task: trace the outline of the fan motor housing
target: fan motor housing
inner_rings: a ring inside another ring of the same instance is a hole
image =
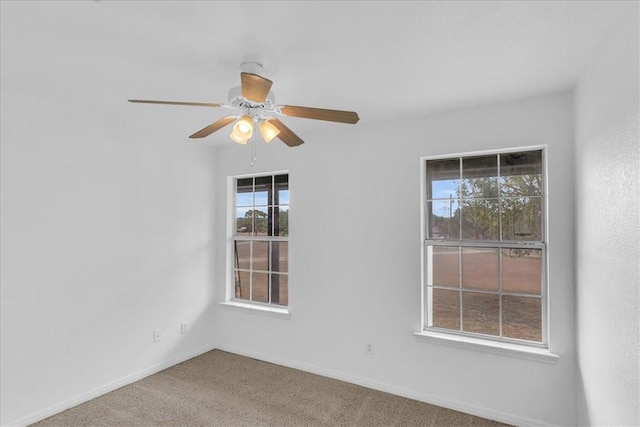
[[[237,108],[244,114],[254,117],[259,117],[263,116],[263,113],[270,113],[274,112],[275,96],[272,91],[269,92],[265,101],[263,102],[256,102],[248,99],[242,96],[242,86],[237,86],[230,89],[228,93],[228,103],[230,107]]]

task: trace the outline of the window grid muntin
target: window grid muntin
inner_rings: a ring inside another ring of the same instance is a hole
[[[288,214],[290,207],[289,196],[286,204],[277,204],[267,201],[267,205],[256,205],[256,178],[271,177],[270,187],[273,201],[279,198],[274,194],[282,190],[275,185],[277,177],[286,176],[286,189],[289,190],[289,172],[275,173],[241,177],[234,177],[234,191],[233,196],[235,219],[233,230],[232,243],[234,247],[232,254],[234,289],[232,299],[249,302],[258,305],[286,307],[288,303],[288,281],[289,271],[284,272],[273,270],[272,262],[273,242],[288,242],[288,228],[286,236],[275,235],[275,221],[273,217],[276,209],[285,208]],[[286,276],[287,286],[286,304],[273,302],[273,277],[275,275]],[[252,185],[252,206],[238,206],[237,202],[238,192],[238,181],[251,179]],[[254,269],[254,252],[255,242],[268,242],[267,259],[268,270]],[[267,275],[267,302],[254,300],[254,273],[263,273]],[[238,235],[237,214],[239,208],[250,208],[252,212],[250,233],[246,235]],[[250,247],[249,254],[249,269],[238,268],[236,246],[238,242],[248,242]],[[249,278],[249,299],[236,297],[237,284],[235,283],[240,272],[247,273]],[[255,209],[266,208],[267,212],[267,235],[257,235]],[[288,245],[287,247],[287,259],[288,257]]]
[[[458,192],[459,196],[456,198],[441,198],[435,197],[429,198],[428,196],[431,191],[427,185],[425,201],[428,207],[435,202],[441,202],[450,200],[450,203],[456,203],[461,212],[458,219],[458,234],[457,239],[451,239],[463,241],[468,240],[462,237],[463,231],[463,222],[464,216],[462,213],[464,209],[463,200],[474,200],[479,201],[496,200],[498,208],[497,212],[498,226],[498,239],[484,239],[481,241],[495,242],[500,241],[517,242],[533,242],[537,241],[544,242],[546,222],[546,212],[545,205],[546,195],[544,178],[546,174],[545,165],[545,155],[544,150],[540,149],[534,150],[521,150],[516,152],[512,151],[493,154],[496,158],[497,164],[497,184],[498,190],[497,197],[463,197],[463,186],[464,182],[463,177],[464,174],[463,163],[464,158],[484,157],[488,155],[471,155],[458,157]],[[539,194],[503,195],[501,178],[502,178],[501,170],[502,166],[501,156],[515,153],[526,152],[536,152],[541,151],[541,176],[543,180]],[[523,240],[513,239],[505,240],[503,234],[503,200],[516,200],[519,199],[540,200],[540,240]],[[427,232],[427,239],[432,238],[433,233],[432,229],[429,225],[429,221],[432,215],[432,209],[426,209],[425,222],[425,229]],[[425,159],[426,163],[431,160],[448,160],[445,158]],[[449,221],[453,212],[449,211]],[[428,179],[428,172],[425,178]]]
[[[431,284],[425,284],[428,289],[438,289],[454,291],[458,292],[459,305],[460,329],[456,330],[427,325],[434,322],[426,322],[425,328],[454,333],[458,335],[469,335],[480,336],[494,340],[518,343],[526,343],[533,346],[546,347],[546,301],[545,294],[546,248],[543,243],[524,242],[519,244],[512,242],[493,242],[489,243],[481,241],[459,241],[425,240],[425,246],[458,247],[458,287],[446,286]],[[541,261],[540,272],[541,281],[539,294],[506,291],[502,290],[502,249],[522,249],[524,248],[540,250]],[[503,296],[513,296],[539,299],[541,304],[541,341],[523,340],[504,336],[503,325],[503,309],[502,304]],[[477,247],[488,248],[492,246],[498,249],[499,259],[499,291],[463,288],[463,278],[462,249],[466,247]],[[488,335],[464,330],[464,311],[463,294],[466,292],[497,295],[499,307],[499,335]],[[425,256],[428,257],[428,251],[425,250]]]
[[[445,157],[424,158],[426,172],[424,178],[427,182],[425,189],[424,223],[425,229],[425,268],[430,263],[428,246],[458,246],[459,288],[424,284],[425,288],[426,320],[423,328],[464,336],[479,336],[485,339],[502,342],[511,342],[536,347],[548,347],[547,308],[546,296],[547,292],[546,239],[546,150],[540,147],[533,149],[520,149],[482,154],[474,154]],[[464,330],[463,280],[462,273],[462,251],[464,247],[498,248],[499,282],[498,292],[484,291],[473,289],[465,292],[477,292],[497,295],[499,308],[499,335],[483,334]],[[432,192],[432,183],[429,179],[429,169],[426,165],[431,160],[452,160],[457,157],[459,162],[458,195],[457,199],[460,210],[457,239],[432,239],[433,231],[430,225],[433,215],[432,202],[437,201],[450,200],[451,198],[428,197]],[[539,249],[541,258],[540,273],[540,294],[527,294],[503,291],[503,248],[525,249],[530,248]],[[503,196],[501,174],[502,160],[500,156],[526,152],[540,152],[540,171],[541,183],[538,195]],[[504,336],[503,313],[503,296],[513,296],[540,299],[540,315],[541,341],[524,340]],[[502,200],[519,198],[540,199],[540,240],[503,240],[502,207]],[[480,200],[494,199],[498,201],[498,240],[463,239],[462,214],[464,199]],[[485,197],[485,198],[462,197],[463,175],[463,160],[467,158],[489,156],[496,156],[497,166],[497,187],[498,193],[496,198]],[[455,330],[433,326],[433,307],[431,301],[434,289],[455,290],[459,291],[460,330]]]
[[[235,279],[235,274],[241,272],[248,273],[249,277],[249,299],[234,297],[237,299],[255,302],[261,302],[253,299],[253,292],[254,288],[253,283],[253,273],[260,273],[267,274],[268,280],[267,286],[268,292],[268,304],[273,305],[285,305],[280,303],[276,303],[272,301],[272,295],[273,275],[285,276],[289,276],[288,267],[286,272],[279,270],[274,270],[272,262],[273,258],[273,242],[287,242],[288,240],[282,238],[274,240],[265,238],[259,239],[240,239],[237,238],[233,240],[235,245],[239,242],[246,242],[250,243],[249,256],[249,268],[244,268],[236,267],[234,262],[234,281]],[[268,242],[267,265],[269,269],[254,268],[254,258],[253,254],[255,245],[254,242]],[[234,249],[234,258],[236,253]]]

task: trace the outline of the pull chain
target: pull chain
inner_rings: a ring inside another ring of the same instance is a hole
[[[253,167],[257,161],[256,145],[255,141],[256,140],[252,138],[251,143],[250,141],[251,147],[251,159],[250,163],[251,167]]]

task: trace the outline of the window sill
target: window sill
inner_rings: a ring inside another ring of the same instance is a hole
[[[265,315],[280,318],[284,318],[289,319],[291,314],[288,308],[284,308],[264,306],[255,304],[245,303],[233,301],[228,301],[219,303],[224,307],[228,309],[242,311],[257,314]]]
[[[497,342],[470,337],[456,336],[430,331],[422,331],[413,333],[418,341],[448,345],[457,348],[484,352],[494,354],[525,359],[547,363],[556,363],[559,359],[559,355],[551,352],[547,349],[509,343]]]

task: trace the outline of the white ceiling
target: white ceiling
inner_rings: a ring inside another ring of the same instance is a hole
[[[281,103],[358,111],[363,123],[473,106],[571,88],[606,27],[615,2],[539,1],[464,2],[460,1],[417,2],[309,2],[103,1],[84,0],[60,2],[2,2],[2,63],[2,85],[36,92],[40,95],[89,105],[88,91],[99,104],[111,103],[142,120],[155,120],[153,126],[166,128],[186,136],[225,114],[186,107],[137,105],[120,102],[130,98],[226,102],[228,89],[239,84],[240,65],[244,60],[264,63],[264,76],[273,80],[277,103]],[[296,133],[319,126],[318,122],[296,119]],[[211,142],[228,142],[226,134],[210,136]]]

